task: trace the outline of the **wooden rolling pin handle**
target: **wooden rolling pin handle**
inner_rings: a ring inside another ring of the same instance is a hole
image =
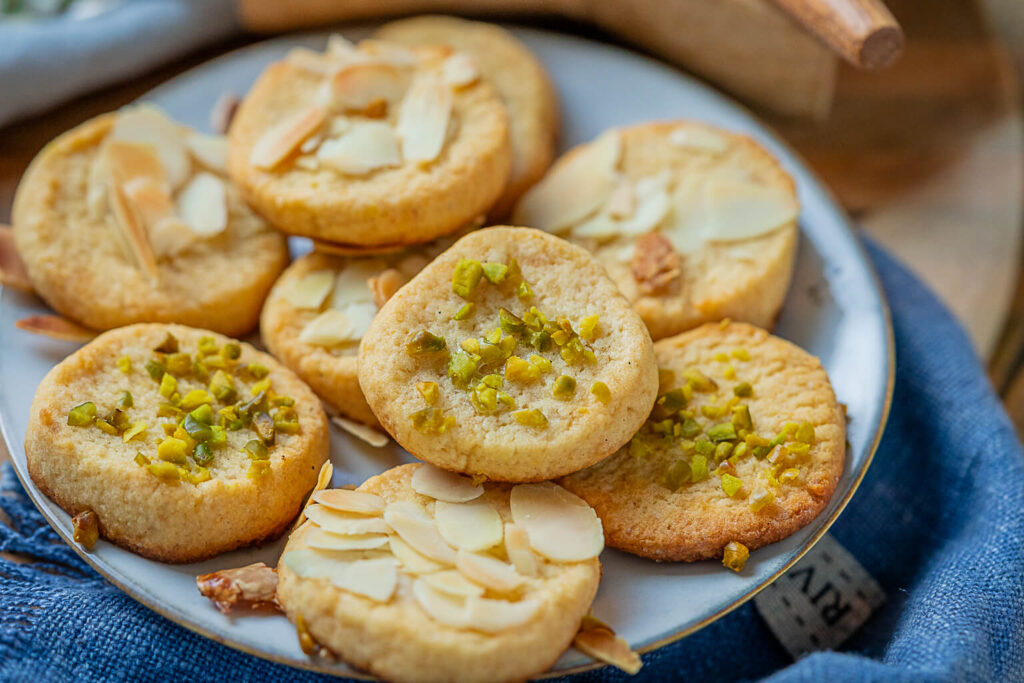
[[[903,31],[891,13],[881,0],[774,0],[778,5],[797,19],[846,60],[855,66],[869,70],[881,69],[893,63],[902,52],[904,41]]]

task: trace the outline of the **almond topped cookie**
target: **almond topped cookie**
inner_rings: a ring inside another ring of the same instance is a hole
[[[333,35],[324,54],[297,48],[264,71],[242,103],[230,127],[229,171],[252,205],[283,231],[358,248],[382,248],[426,242],[457,230],[486,212],[500,195],[507,181],[511,160],[506,110],[492,87],[483,80],[473,60],[445,46],[412,48],[370,39],[355,46]]]
[[[355,490],[334,489],[316,492],[306,510],[307,521],[291,535],[279,563],[278,601],[296,627],[304,650],[311,654],[321,646],[354,665],[390,681],[520,681],[546,670],[570,644],[593,600],[601,574],[598,557],[603,547],[601,523],[587,503],[551,482],[520,485],[474,484],[471,479],[421,464],[399,466],[373,478]]]
[[[609,130],[593,141],[568,151],[517,205],[513,221],[554,232],[592,252],[643,318],[655,340],[705,323],[730,318],[768,328],[773,325],[789,286],[796,250],[798,205],[794,183],[770,154],[749,138],[696,122],[680,121],[643,124]]]
[[[429,264],[382,307],[360,344],[358,378],[368,404],[384,428],[414,456],[446,469],[503,481],[538,481],[573,472],[605,458],[626,442],[645,420],[657,392],[657,374],[650,338],[639,317],[589,253],[547,233],[531,229],[498,227],[470,233]]]
[[[328,454],[328,429],[320,402],[302,382],[272,358],[245,344],[205,331],[174,325],[138,324],[104,333],[50,370],[35,393],[25,441],[28,470],[36,485],[71,515],[84,514],[97,521],[101,536],[146,557],[167,562],[194,562],[279,535],[295,517]]]
[[[145,103],[97,117],[58,137],[39,153],[20,182],[13,206],[14,241],[37,293],[59,313],[98,331],[137,322],[178,322],[237,336],[254,328],[264,298],[289,258],[285,239],[251,211],[225,175],[226,141],[220,137],[200,134],[170,120],[159,110]]]
[[[553,159],[559,126],[557,96],[544,67],[528,49],[508,31],[497,25],[447,16],[418,16],[391,22],[380,27],[373,35],[381,39],[410,46],[447,45],[466,55],[476,63],[484,79],[493,86],[501,98],[508,112],[512,157],[512,168],[505,191],[489,213],[494,218],[505,218],[519,197],[543,176]]]
[[[561,483],[593,506],[601,517],[608,545],[655,560],[688,561],[725,556],[728,567],[740,569],[748,550],[781,540],[811,522],[829,503],[845,464],[845,417],[820,361],[794,345],[744,323],[709,324],[654,344],[661,376],[660,395],[648,421],[621,451],[599,464],[563,479]]]

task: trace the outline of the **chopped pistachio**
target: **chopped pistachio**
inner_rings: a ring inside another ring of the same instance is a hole
[[[227,440],[226,430],[225,427],[217,425],[211,425],[210,427],[211,435],[209,439],[206,443],[211,446],[223,445]]]
[[[161,460],[178,464],[184,464],[186,461],[188,446],[185,441],[174,437],[169,437],[159,442],[157,450],[157,455]]]
[[[712,441],[717,442],[736,439],[737,436],[734,424],[731,422],[723,422],[710,427],[707,431],[708,436]]]
[[[701,406],[700,411],[702,415],[710,419],[717,419],[723,417],[727,410],[722,406],[711,404],[707,405]]]
[[[730,497],[734,497],[739,492],[743,485],[743,483],[741,479],[728,473],[723,473],[721,476],[721,486],[723,491]]]
[[[280,406],[294,406],[295,402],[294,398],[286,395],[274,395],[270,400],[270,404],[275,407]]]
[[[749,550],[744,544],[734,541],[730,541],[725,547],[723,554],[723,566],[736,572],[739,572],[743,570],[749,557]]]
[[[733,392],[736,397],[748,397],[752,395],[752,385],[749,383],[744,381],[737,384],[733,387]]]
[[[131,408],[134,404],[132,394],[126,390],[122,390],[118,395],[116,402],[117,408],[124,409]]]
[[[662,484],[672,491],[679,489],[683,484],[688,483],[691,479],[691,467],[684,459],[680,458],[672,463],[667,469],[662,479]]]
[[[183,376],[188,374],[192,369],[192,359],[189,354],[179,352],[168,355],[165,362],[167,371],[176,376]]]
[[[535,365],[517,356],[510,356],[505,363],[505,379],[511,382],[526,384],[534,381],[540,378],[541,374],[541,370]]]
[[[444,351],[447,347],[446,342],[444,338],[433,334],[425,330],[410,334],[406,342],[406,350],[408,354],[413,356]]]
[[[249,363],[239,369],[239,371],[249,375],[257,380],[261,380],[267,377],[270,371],[266,366],[258,363]]]
[[[527,300],[533,297],[533,292],[531,286],[524,280],[519,283],[516,292],[517,296],[521,299]]]
[[[531,332],[529,336],[529,343],[535,350],[543,352],[550,349],[552,340],[551,334],[546,330],[540,330],[535,332]]]
[[[169,399],[177,390],[177,381],[173,376],[168,373],[164,373],[160,382],[160,386],[159,391],[162,396]]]
[[[456,426],[456,420],[454,416],[445,416],[440,409],[431,406],[414,412],[410,415],[414,428],[423,433],[430,434],[443,434],[452,428]]]
[[[169,403],[160,403],[157,408],[157,417],[170,417],[179,418],[182,411],[177,407]]]
[[[454,270],[451,283],[453,292],[464,299],[468,299],[475,291],[483,275],[483,268],[478,260],[467,259],[460,259]]]
[[[528,409],[518,411],[513,413],[513,417],[518,424],[539,428],[544,428],[548,425],[548,421],[544,414],[539,409]]]
[[[719,352],[714,355],[714,359],[718,362],[723,363],[727,363],[729,360],[729,355],[723,352]]]
[[[601,403],[608,404],[611,399],[611,392],[607,385],[604,382],[598,381],[592,384],[590,391]]]
[[[208,469],[201,466],[197,466],[195,472],[191,472],[183,468],[179,468],[179,475],[182,481],[195,485],[202,482],[210,480],[211,476]]]
[[[212,408],[209,403],[203,403],[193,409],[189,414],[190,417],[204,424],[211,425],[214,420],[214,416]]]
[[[198,350],[203,355],[208,355],[216,353],[218,350],[218,346],[216,341],[213,337],[207,336],[202,336],[198,341]]]
[[[714,456],[716,461],[722,461],[731,456],[733,448],[732,442],[727,441],[717,442],[715,449]]]
[[[180,479],[179,470],[172,462],[158,461],[146,465],[146,469],[152,474],[161,479],[170,481]]]
[[[749,353],[746,349],[741,347],[731,351],[731,355],[732,357],[742,361],[749,361],[751,357]]]
[[[482,414],[489,413],[496,411],[498,403],[496,390],[481,383],[471,394],[470,399],[477,412]]]
[[[275,439],[275,427],[273,418],[265,412],[259,412],[253,417],[252,427],[263,442],[268,445],[274,444]]]
[[[273,417],[273,424],[275,433],[294,434],[299,433],[300,429],[297,412],[293,408],[287,407],[282,407],[277,410]]]
[[[165,423],[161,425],[163,431],[166,436],[173,436],[177,429],[178,429],[178,425],[174,423]]]
[[[484,334],[484,340],[490,344],[495,345],[499,343],[502,337],[502,330],[500,327],[496,327]]]
[[[86,402],[74,407],[69,411],[67,422],[69,426],[83,427],[92,425],[96,419],[97,413],[97,408],[93,402]]]
[[[732,453],[730,456],[730,461],[734,463],[734,464],[747,455],[749,448],[745,442],[741,441],[732,448]]]
[[[260,440],[255,439],[248,441],[244,447],[244,450],[251,460],[269,460],[269,451],[266,445]]]
[[[717,384],[698,369],[693,368],[685,370],[683,374],[687,381],[691,386],[693,390],[700,392],[709,392],[717,389]]]
[[[124,432],[122,436],[124,442],[128,442],[140,435],[144,435],[147,429],[147,424],[144,422],[134,422]]]
[[[228,361],[218,354],[204,356],[203,362],[207,368],[218,369],[224,369],[228,368]]]
[[[214,374],[209,383],[209,391],[220,403],[229,403],[233,401],[237,398],[237,392],[235,386],[233,377],[222,370],[217,370]]]
[[[580,320],[579,329],[579,335],[586,341],[592,341],[596,338],[599,324],[599,316],[595,314],[596,315],[587,316]]]
[[[192,372],[199,381],[206,382],[209,378],[209,367],[201,360],[201,356],[197,355],[192,365]]]
[[[503,379],[501,375],[492,373],[485,376],[481,379],[481,383],[486,386],[496,389],[502,388],[503,384]]]
[[[493,262],[485,262],[482,267],[483,274],[490,283],[495,284],[500,284],[505,280],[508,274],[509,270],[508,266],[504,264]]]
[[[127,374],[131,373],[132,368],[131,357],[125,355],[118,358],[116,362],[116,366],[122,373]]]
[[[657,399],[657,403],[667,415],[675,414],[680,410],[686,407],[687,401],[685,394],[681,388],[677,388],[666,392]]]
[[[531,354],[529,357],[529,362],[539,369],[542,374],[550,372],[552,368],[550,360],[536,354]]]
[[[270,378],[265,378],[253,384],[253,385],[250,389],[250,395],[255,396],[268,393],[271,387],[271,382]]]
[[[562,375],[554,381],[552,388],[552,394],[554,398],[561,400],[570,400],[575,394],[577,382],[574,378],[567,375]]]
[[[145,369],[152,379],[157,382],[160,382],[166,371],[165,367],[159,360],[151,359],[145,363]]]
[[[503,391],[498,391],[497,394],[498,401],[508,408],[511,409],[515,409],[517,406],[515,400],[507,393]]]
[[[629,446],[629,452],[631,456],[638,459],[642,459],[650,455],[652,451],[651,445],[642,438],[638,436],[634,436],[631,440]]]
[[[536,306],[532,306],[524,313],[523,317],[524,323],[532,330],[541,330],[548,321],[547,318]]]
[[[815,430],[813,424],[806,422],[802,422],[796,429],[793,438],[797,441],[809,445],[813,445],[815,441]]]
[[[694,418],[685,418],[681,426],[681,435],[683,438],[690,439],[694,438],[700,434],[702,430],[699,423]]]
[[[195,409],[201,405],[208,404],[213,402],[213,398],[207,390],[200,389],[196,389],[188,392],[182,399],[181,405],[182,409],[189,411]]]
[[[737,405],[732,410],[732,423],[736,429],[751,429],[753,425],[749,407],[745,405]]]
[[[695,454],[690,461],[691,475],[691,481],[698,482],[706,479],[709,475],[706,456]]]
[[[779,482],[784,483],[788,483],[797,481],[799,477],[799,469],[790,467],[782,471],[779,477]]]
[[[810,445],[805,443],[797,442],[793,442],[786,444],[785,448],[788,453],[799,455],[806,455],[810,449]]]
[[[176,337],[172,334],[168,332],[163,342],[154,348],[154,351],[167,354],[175,353],[179,351],[179,343]]]
[[[583,345],[579,338],[572,338],[564,345],[560,352],[562,358],[568,365],[576,365],[581,363],[586,359]]]
[[[590,365],[595,365],[597,362],[596,354],[589,348],[585,348],[583,352],[583,357],[585,362]]]
[[[427,381],[423,382],[419,382],[415,387],[427,405],[434,405],[437,403],[439,396],[439,389],[437,383],[432,381]]]
[[[228,342],[221,347],[220,352],[221,357],[227,360],[236,360],[240,358],[242,349],[239,343],[235,342]]]
[[[706,456],[713,456],[715,453],[715,445],[705,437],[702,436],[695,441],[694,446],[695,450],[700,454]]]
[[[141,452],[138,452],[133,460],[139,466],[144,466],[150,464],[150,459]]]
[[[479,356],[473,356],[462,351],[457,351],[450,356],[448,364],[448,375],[456,386],[464,389],[468,388],[469,384],[478,368],[478,362]]]
[[[247,471],[247,478],[254,479],[269,475],[271,471],[271,465],[270,461],[260,460],[258,461],[252,461]]]
[[[453,317],[454,320],[461,321],[468,319],[475,313],[476,308],[476,304],[472,302],[467,302],[460,307]]]
[[[749,503],[752,510],[756,512],[763,509],[774,501],[775,497],[773,493],[762,486],[758,486],[751,494],[749,498]]]
[[[523,320],[516,316],[502,306],[499,310],[499,326],[501,330],[511,335],[521,334],[525,332],[526,326]]]

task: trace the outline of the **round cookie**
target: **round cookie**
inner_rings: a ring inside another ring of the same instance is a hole
[[[845,417],[820,361],[792,344],[744,323],[709,324],[654,344],[662,379],[661,394],[649,420],[627,447],[598,465],[564,478],[561,483],[594,506],[602,520],[608,545],[642,556],[664,561],[691,561],[722,556],[725,545],[735,541],[753,549],[784,539],[814,519],[827,506],[843,470],[845,454]]]
[[[549,234],[526,228],[496,227],[470,233],[426,267],[383,306],[359,346],[359,381],[368,403],[384,428],[414,456],[446,469],[502,481],[538,481],[574,472],[614,453],[644,422],[657,393],[657,374],[650,337],[639,318],[596,261],[583,250]]]
[[[444,44],[469,55],[475,60],[484,79],[494,87],[505,105],[509,118],[509,130],[512,152],[512,169],[504,192],[489,214],[498,219],[507,216],[518,198],[541,178],[554,159],[559,123],[557,96],[544,67],[530,51],[509,32],[497,25],[446,16],[419,16],[391,22],[379,28],[374,35],[380,39],[412,46]]]
[[[279,563],[278,601],[296,626],[307,653],[319,644],[352,664],[390,681],[519,681],[546,670],[570,644],[595,595],[602,570],[597,557],[602,547],[600,520],[584,502],[553,483],[474,486],[469,479],[420,464],[399,466],[371,479],[354,491],[332,490],[317,492],[306,512],[310,520],[291,535]]]
[[[710,322],[728,318],[771,328],[788,290],[797,246],[798,205],[794,183],[774,158],[750,138],[691,121],[643,124],[610,130],[592,142],[574,148],[558,160],[546,176],[518,203],[512,219],[518,224],[550,230],[591,251],[644,319],[655,340]]]
[[[328,454],[328,427],[319,401],[299,379],[269,356],[249,346],[209,332],[177,325],[139,324],[104,333],[50,370],[35,393],[25,443],[28,467],[32,479],[44,493],[72,515],[91,509],[97,517],[102,536],[145,557],[167,562],[194,562],[279,535],[296,515]]]
[[[89,327],[102,330],[138,322],[177,322],[237,336],[255,327],[263,299],[288,260],[287,241],[250,210],[235,187],[224,176],[225,140],[197,133],[171,121],[151,105],[137,105],[92,119],[52,141],[35,158],[19,184],[13,207],[14,240],[36,290],[56,311]]]
[[[357,47],[333,35],[324,54],[298,49],[265,70],[239,107],[230,127],[229,171],[252,205],[272,222],[286,232],[357,247],[391,247],[425,242],[458,229],[487,211],[501,194],[509,174],[511,159],[506,111],[497,95],[470,60],[446,47],[410,48],[380,41],[364,41]]]

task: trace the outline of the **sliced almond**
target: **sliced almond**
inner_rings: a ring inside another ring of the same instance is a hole
[[[469,580],[456,570],[446,570],[423,576],[422,580],[436,590],[449,595],[463,598],[483,595],[484,588]]]
[[[170,195],[168,176],[154,146],[148,143],[110,139],[104,143],[101,153],[112,181],[123,185],[135,180],[145,179],[164,188],[166,194]]]
[[[625,235],[638,235],[652,231],[662,223],[670,208],[670,199],[667,191],[668,175],[664,173],[638,180],[635,186],[636,205],[632,214],[621,222],[621,232]]]
[[[174,215],[176,208],[166,183],[156,181],[148,177],[139,177],[124,184],[123,189],[126,197],[137,211],[147,229],[151,232],[153,227],[165,219]]]
[[[484,587],[499,593],[508,593],[514,591],[524,583],[525,578],[516,571],[515,567],[490,556],[459,550],[457,556],[456,568],[467,578]]]
[[[353,338],[354,329],[352,323],[345,314],[338,310],[328,309],[306,324],[298,336],[300,342],[316,346],[331,347],[350,342]]]
[[[635,193],[633,184],[631,180],[627,178],[623,178],[619,180],[611,194],[605,207],[605,212],[612,218],[619,220],[625,219],[632,215],[635,205]]]
[[[501,543],[503,536],[503,526],[501,518],[496,509],[489,502],[477,501],[465,503],[452,503],[437,501],[435,505],[434,514],[437,527],[442,537],[451,545],[462,550],[475,551],[484,550]]]
[[[530,577],[538,576],[538,560],[531,548],[528,535],[522,527],[512,523],[506,523],[504,530],[505,547],[508,558],[519,574]]]
[[[387,123],[372,121],[355,122],[348,131],[339,138],[326,140],[317,151],[317,157],[322,164],[347,175],[363,175],[378,169],[401,166],[402,161],[396,136],[392,128]]]
[[[587,560],[598,556],[605,546],[601,523],[593,509],[583,500],[556,484],[545,482],[538,484],[524,484],[513,487],[510,494],[510,502],[513,521],[527,532],[531,546],[539,553],[556,562],[575,562]]]
[[[347,535],[376,533],[380,534],[387,533],[389,529],[388,524],[380,517],[337,511],[320,504],[308,506],[305,512],[307,518],[319,527],[337,534]]]
[[[455,88],[461,88],[471,85],[479,80],[480,72],[475,60],[469,55],[465,53],[456,53],[446,58],[441,65],[441,78],[448,85]]]
[[[389,504],[384,513],[384,520],[403,540],[415,550],[431,559],[452,567],[456,560],[456,553],[445,541],[440,534],[434,522],[422,508],[408,501],[397,501]]]
[[[306,139],[300,146],[298,151],[303,155],[309,155],[316,151],[322,143],[325,137],[322,133],[317,133]],[[311,157],[299,157],[302,158],[313,158]],[[299,161],[296,158],[296,163]]]
[[[433,573],[442,570],[445,566],[426,557],[415,550],[398,536],[389,536],[389,545],[392,552],[399,561],[406,572],[417,575]]]
[[[421,164],[428,164],[438,158],[444,146],[448,131],[452,111],[453,101],[452,91],[433,75],[424,73],[416,76],[402,100],[396,131],[401,143],[402,154],[405,161]]]
[[[292,527],[292,530],[297,529],[306,519],[305,512],[311,504],[314,504],[312,497],[316,492],[323,490],[329,486],[333,475],[333,466],[329,460],[324,462],[319,472],[317,481]]]
[[[33,287],[27,269],[20,257],[14,243],[13,230],[8,226],[0,224],[0,285],[11,287],[27,292],[33,292]]]
[[[362,595],[378,602],[385,602],[389,600],[397,585],[397,561],[391,557],[382,557],[349,561],[341,561],[322,551],[302,549],[288,552],[282,557],[281,562],[300,577],[310,579],[326,579],[338,588]]]
[[[349,131],[353,124],[352,120],[342,116],[333,116],[328,123],[328,137],[334,138],[339,137]]]
[[[405,283],[406,279],[401,272],[393,268],[388,268],[379,274],[368,278],[367,284],[372,293],[374,303],[379,310]]]
[[[723,136],[702,127],[687,127],[674,128],[668,135],[669,142],[676,146],[719,154],[728,150],[728,140]]]
[[[325,55],[334,60],[349,60],[361,58],[355,44],[350,41],[340,34],[335,33],[328,36]]]
[[[98,333],[60,316],[54,315],[37,315],[17,320],[14,326],[24,331],[59,340],[81,343],[89,342],[96,337]]]
[[[557,233],[562,232],[596,212],[607,200],[614,187],[615,179],[615,170],[621,155],[621,138],[618,131],[612,130],[601,135],[594,141],[580,148],[554,166],[543,179],[526,194],[515,209],[513,220],[514,224],[534,227]]]
[[[602,622],[588,615],[583,618],[579,631],[573,642],[574,647],[590,657],[611,665],[632,675],[637,674],[642,667],[642,661],[639,655],[631,649],[625,640],[617,636],[611,628]]]
[[[377,516],[382,514],[386,506],[385,500],[376,494],[346,489],[329,489],[314,493],[311,499],[315,502],[337,511]]]
[[[278,584],[277,571],[260,561],[240,568],[221,570],[216,572],[198,575],[196,579],[197,588],[202,595],[213,602],[219,611],[224,614],[229,614],[237,607],[244,607],[252,609],[279,609],[276,598],[276,591]]]
[[[413,473],[411,480],[411,485],[414,491],[437,500],[452,503],[463,503],[474,500],[484,493],[483,485],[474,485],[470,478],[427,464],[421,464]]]
[[[357,342],[363,338],[368,330],[378,310],[376,305],[372,302],[355,302],[336,306],[338,311],[342,313],[348,320],[351,330],[345,342],[350,343]]]
[[[469,627],[487,633],[495,633],[524,625],[530,621],[539,612],[541,605],[540,601],[533,599],[526,599],[515,602],[476,597],[466,599],[467,622]]]
[[[427,615],[441,624],[457,628],[466,628],[468,624],[468,615],[465,601],[457,597],[440,591],[433,587],[426,581],[426,577],[420,577],[413,582],[412,590],[415,600]]]
[[[400,67],[410,67],[418,65],[422,59],[417,52],[400,44],[374,39],[364,39],[358,45],[358,50],[363,54],[372,56],[378,61]]]
[[[319,76],[329,76],[337,67],[335,63],[325,57],[325,55],[310,49],[302,47],[295,47],[288,51],[285,57],[286,62],[298,68]]]
[[[320,106],[311,106],[292,114],[267,130],[253,146],[250,156],[250,163],[255,167],[270,170],[274,168],[295,151],[303,141],[318,131],[323,124],[326,117],[326,110]]]
[[[671,213],[662,231],[671,242],[675,250],[682,254],[692,254],[705,248],[708,219],[704,188],[707,179],[696,174],[687,174],[678,179],[671,196]]]
[[[352,303],[366,303],[373,302],[374,296],[369,284],[369,279],[379,274],[385,267],[385,261],[378,259],[354,259],[346,262],[345,266],[338,272],[334,287],[334,294],[331,305],[340,308]]]
[[[393,65],[382,63],[355,63],[346,66],[334,73],[329,82],[332,108],[354,112],[365,112],[372,104],[382,101],[391,105],[400,101],[406,89],[406,75]]]
[[[152,105],[140,104],[120,110],[108,137],[108,141],[122,141],[147,144],[153,147],[165,172],[172,189],[176,190],[185,182],[191,173],[191,163],[184,141],[184,129],[165,115],[162,111]]]
[[[206,168],[218,174],[225,175],[228,151],[228,145],[226,137],[222,135],[209,135],[196,132],[191,132],[185,139],[186,145],[193,158]]]
[[[187,226],[195,233],[204,237],[212,237],[226,230],[228,219],[226,189],[224,183],[219,177],[207,172],[201,172],[196,174],[181,192],[178,198],[179,214]]]
[[[121,186],[112,182],[109,186],[109,202],[113,210],[114,224],[117,229],[120,240],[125,246],[131,259],[144,273],[150,280],[155,281],[159,279],[159,273],[155,256],[149,241],[141,215],[131,204]]]
[[[611,216],[606,212],[600,212],[573,227],[571,231],[573,237],[587,239],[593,239],[602,242],[617,238],[622,232],[622,223]]]
[[[332,421],[338,426],[348,433],[358,438],[373,447],[377,448],[381,448],[387,445],[390,441],[388,436],[380,431],[341,416],[333,416]]]
[[[283,288],[282,295],[290,304],[296,308],[304,310],[319,310],[334,288],[335,274],[333,270],[320,270],[308,273],[297,279],[292,281],[289,286]]]
[[[740,241],[759,237],[774,231],[794,221],[797,217],[799,209],[796,200],[787,192],[781,189],[745,182],[722,181],[715,179],[707,186],[708,220],[705,233],[708,240],[726,242]]]
[[[305,539],[307,544],[311,547],[326,550],[334,550],[341,551],[374,549],[382,547],[387,544],[388,536],[384,534],[358,534],[340,535],[318,528],[309,531]]]

